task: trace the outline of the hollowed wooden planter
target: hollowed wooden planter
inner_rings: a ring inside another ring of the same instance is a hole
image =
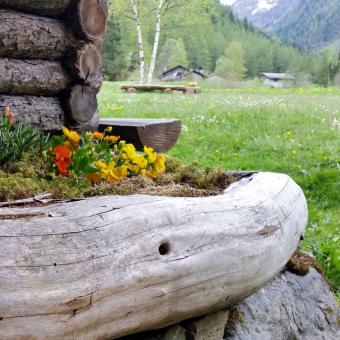
[[[268,173],[258,173],[242,179],[231,185],[223,195],[203,198],[173,198],[135,195],[129,196],[100,197],[37,208],[14,209],[0,209],[0,335],[6,339],[110,339],[142,331],[161,327],[189,318],[202,315],[234,304],[262,287],[280,271],[296,249],[307,222],[307,206],[302,190],[287,175]]]

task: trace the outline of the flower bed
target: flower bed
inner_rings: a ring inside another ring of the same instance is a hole
[[[0,125],[1,129],[0,142],[1,155],[0,162],[0,201],[15,200],[30,197],[43,192],[49,192],[54,199],[67,199],[108,194],[116,194],[123,195],[135,193],[174,196],[206,196],[218,194],[233,182],[234,178],[220,170],[203,171],[195,164],[186,165],[177,160],[167,157],[163,154],[156,153],[152,148],[144,147],[143,152],[138,152],[133,145],[120,140],[119,136],[110,136],[110,127],[103,132],[85,133],[79,134],[64,127],[62,135],[47,136],[30,126],[15,122],[14,116],[6,106],[0,118]]]

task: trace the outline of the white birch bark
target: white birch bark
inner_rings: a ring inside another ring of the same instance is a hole
[[[145,69],[145,59],[144,46],[142,32],[142,28],[140,19],[139,0],[131,0],[132,9],[133,13],[134,20],[136,24],[139,53],[140,67],[140,83],[144,85],[145,79],[144,75]]]
[[[161,27],[161,22],[162,10],[166,0],[159,0],[156,17],[156,21],[155,36],[152,54],[149,69],[147,81],[148,85],[149,84],[153,81],[152,80],[155,68],[156,61],[158,50],[160,37]]]

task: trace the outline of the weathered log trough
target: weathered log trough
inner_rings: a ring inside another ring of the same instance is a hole
[[[203,198],[172,198],[140,195],[128,196],[99,197],[41,207],[0,209],[0,334],[3,339],[111,339],[142,331],[166,326],[188,318],[202,315],[235,304],[265,285],[282,269],[296,249],[307,222],[307,207],[304,195],[299,186],[286,175],[267,173],[257,173],[240,179],[229,187],[223,195]]]

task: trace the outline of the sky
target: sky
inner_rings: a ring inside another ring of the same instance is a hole
[[[220,1],[222,4],[231,5],[237,1],[235,0],[220,0]]]

